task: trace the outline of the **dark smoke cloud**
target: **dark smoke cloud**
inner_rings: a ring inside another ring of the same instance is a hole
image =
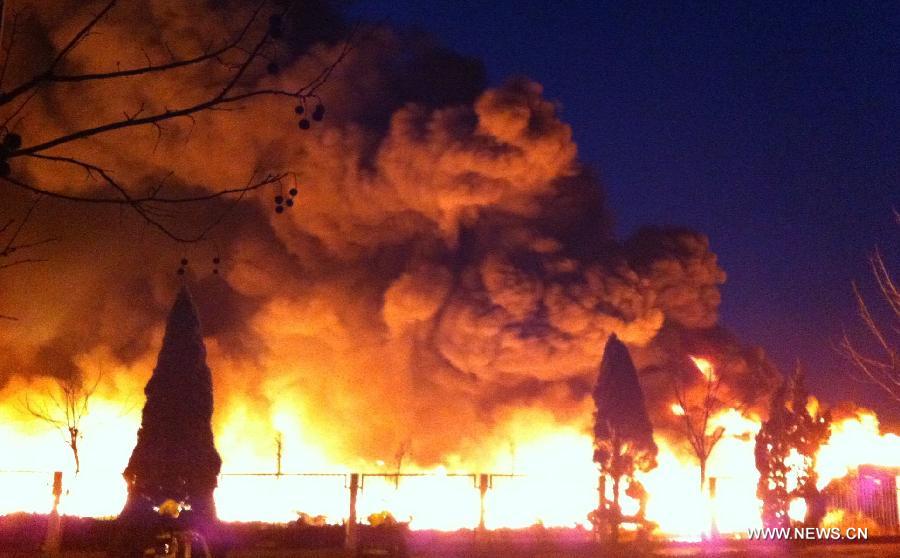
[[[700,350],[738,369],[734,389],[750,392],[760,385],[750,379],[773,374],[766,360],[717,327],[720,284],[726,279],[705,236],[688,230],[648,227],[623,242],[613,236],[611,212],[594,173],[579,162],[571,131],[538,84],[521,78],[487,89],[481,63],[451,53],[427,37],[377,27],[321,91],[329,112],[323,125],[298,133],[289,105],[266,101],[247,107],[241,114],[217,113],[170,125],[155,152],[155,130],[111,135],[71,146],[72,153],[121,169],[131,183],[154,184],[174,160],[173,191],[245,182],[252,169],[292,169],[300,174],[298,205],[283,215],[273,213],[269,191],[242,205],[208,243],[184,247],[167,241],[125,212],[43,203],[27,234],[63,238],[40,252],[50,261],[0,276],[0,308],[21,315],[21,322],[0,329],[0,373],[5,380],[14,375],[62,375],[84,367],[79,357],[105,347],[113,370],[151,357],[157,350],[164,317],[179,281],[174,272],[182,255],[189,257],[189,276],[210,346],[220,424],[234,405],[252,405],[261,417],[288,403],[335,459],[389,459],[404,444],[419,464],[486,459],[485,448],[517,435],[509,421],[524,408],[545,412],[560,424],[585,426],[590,418],[590,392],[608,335],[614,332],[636,351],[636,363],[647,370],[648,405],[668,406],[669,398],[654,387],[653,372]],[[192,51],[207,36],[227,30],[241,10],[209,13],[201,3],[136,2],[78,50],[80,64],[104,67],[140,54],[113,48],[132,38],[131,17],[154,23],[146,40]],[[148,91],[139,80],[116,90],[104,84],[76,97],[66,88],[51,90],[25,114],[30,128],[49,135],[140,104],[166,105],[185,93],[168,83]],[[336,54],[335,33],[302,36],[311,45],[273,80],[299,80]],[[28,167],[30,177],[74,189],[95,188],[82,177]],[[57,3],[45,20],[48,41],[56,45],[77,22],[59,17],[65,7]],[[0,188],[2,207],[22,207],[23,200]],[[211,257],[222,257],[220,275],[211,275]],[[215,76],[195,76],[202,86]],[[197,208],[214,215],[220,206]]]

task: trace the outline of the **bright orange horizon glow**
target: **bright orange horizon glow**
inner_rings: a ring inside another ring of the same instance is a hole
[[[551,415],[531,412],[511,419],[510,431],[521,433],[513,451],[507,444],[495,449],[493,458],[480,464],[449,460],[444,466],[426,467],[405,461],[401,472],[422,474],[397,480],[389,475],[397,470],[381,459],[369,463],[327,454],[314,426],[305,422],[286,401],[266,413],[252,413],[239,406],[217,411],[216,442],[225,463],[215,495],[220,519],[232,521],[290,522],[302,513],[340,524],[348,514],[347,476],[352,471],[386,476],[366,476],[359,495],[358,518],[385,511],[416,529],[455,530],[479,525],[478,473],[496,473],[485,498],[485,523],[488,528],[520,528],[540,523],[549,527],[591,527],[586,516],[597,504],[597,469],[592,460],[593,446],[587,423],[577,426],[559,424]],[[99,517],[117,516],[125,501],[126,487],[121,475],[133,447],[140,418],[139,404],[124,411],[107,390],[99,390],[85,419],[81,444],[82,472],[76,478],[71,456],[58,431],[25,415],[13,396],[26,387],[17,379],[0,394],[0,446],[17,449],[0,455],[0,514],[23,512],[48,513],[51,508],[52,471],[63,469],[65,490],[59,507],[63,514]],[[755,493],[758,476],[753,459],[754,438],[760,427],[759,419],[730,408],[711,418],[712,426],[726,430],[708,462],[708,476],[718,480],[715,501],[700,491],[697,460],[678,445],[657,434],[659,467],[638,477],[648,492],[647,518],[659,524],[657,536],[681,540],[696,540],[709,531],[713,516],[720,532],[727,536],[745,536],[747,528],[760,526],[760,505]],[[862,411],[831,426],[832,438],[818,454],[819,487],[848,474],[862,464],[900,466],[900,436],[881,433],[876,415]],[[334,473],[329,476],[274,476],[276,465],[274,443],[276,432],[282,433],[284,472]],[[625,497],[622,503],[624,512],[635,511],[638,503]],[[791,516],[802,516],[804,503],[793,502]],[[250,473],[273,473],[269,476],[240,475]]]

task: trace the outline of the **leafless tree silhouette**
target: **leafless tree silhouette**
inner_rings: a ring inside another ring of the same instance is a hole
[[[870,269],[877,285],[880,303],[885,307],[884,318],[879,319],[861,292],[857,284],[852,284],[859,315],[868,335],[865,343],[854,339],[846,333],[840,343],[841,352],[852,362],[854,376],[865,382],[877,385],[896,402],[900,404],[900,358],[898,352],[900,333],[900,292],[881,252],[876,250],[869,260]],[[900,212],[894,210],[895,223],[900,225]],[[864,343],[873,348],[863,349]]]
[[[96,391],[103,375],[98,373],[95,379],[86,384],[82,377],[74,374],[64,378],[55,378],[55,385],[44,392],[37,402],[26,393],[25,398],[25,408],[32,416],[53,426],[59,430],[72,453],[76,475],[80,473],[81,467],[79,448],[79,442],[83,435],[82,428],[82,421],[88,413],[90,400]]]
[[[715,447],[722,439],[725,433],[724,426],[715,424],[714,419],[725,410],[733,408],[740,412],[747,408],[746,403],[730,396],[724,386],[722,373],[717,370],[713,363],[705,359],[693,359],[696,369],[687,371],[689,376],[702,376],[698,384],[694,379],[688,380],[680,370],[672,376],[672,388],[676,401],[673,412],[680,417],[681,431],[688,441],[694,454],[698,460],[700,472],[699,484],[702,493],[706,488],[708,460]]]

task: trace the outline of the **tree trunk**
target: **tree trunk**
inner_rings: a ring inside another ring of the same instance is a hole
[[[606,496],[607,476],[605,471],[601,470],[598,477],[598,505],[594,513],[596,515],[592,520],[594,531],[594,537],[597,542],[606,542],[609,537],[609,517],[607,511],[607,500]]]
[[[710,529],[710,536],[714,539],[719,538],[720,534],[718,529],[717,518],[717,510],[715,504],[717,497],[717,477],[711,477],[709,480],[709,485],[708,492],[711,506]]]
[[[77,476],[80,472],[80,460],[77,442],[77,433],[71,437],[69,445],[70,445],[73,455],[75,466],[75,473]]]
[[[611,511],[611,542],[618,543],[619,527],[621,520],[621,516],[619,503],[621,475],[616,475],[613,479],[613,503]]]
[[[704,457],[699,457],[700,481],[700,492],[701,496],[705,497],[706,492],[705,491],[707,471],[707,459]]]
[[[700,473],[699,487],[700,503],[706,508],[710,508],[710,503],[707,497],[706,490],[707,460],[706,457],[698,457]],[[700,537],[704,540],[708,539],[709,533],[702,532]],[[714,521],[711,517],[711,526]],[[712,531],[711,527],[710,534]]]

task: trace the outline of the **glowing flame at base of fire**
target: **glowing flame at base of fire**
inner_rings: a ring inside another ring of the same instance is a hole
[[[406,463],[400,472],[422,474],[396,479],[385,463],[340,463],[328,458],[295,411],[285,406],[263,418],[240,405],[229,407],[229,414],[217,424],[217,442],[225,463],[215,497],[222,520],[282,522],[295,521],[301,513],[338,523],[347,519],[349,472],[378,473],[385,476],[365,476],[358,498],[358,517],[363,520],[371,514],[388,511],[399,521],[409,521],[412,528],[449,530],[477,527],[480,517],[479,472],[497,473],[484,497],[486,528],[520,528],[540,523],[549,527],[591,527],[586,516],[596,507],[598,472],[592,460],[592,441],[584,426],[557,425],[549,414],[527,413],[527,427],[510,428],[520,434],[513,453],[507,448],[497,451],[492,461],[479,467],[425,468]],[[137,408],[123,414],[121,405],[99,392],[81,426],[85,436],[79,441],[82,473],[73,475],[72,455],[57,430],[26,415],[22,409],[7,403],[0,406],[0,447],[16,449],[0,456],[0,515],[20,511],[46,514],[52,507],[52,471],[64,469],[64,489],[59,508],[63,514],[100,517],[117,515],[125,502],[126,488],[121,476],[134,442],[139,420]],[[708,477],[716,477],[716,497],[713,502],[699,487],[699,468],[692,456],[658,436],[658,468],[638,477],[648,492],[647,518],[658,524],[658,534],[675,539],[698,539],[710,530],[713,518],[720,534],[745,535],[748,528],[760,526],[753,447],[759,422],[730,409],[713,419],[727,431],[708,462]],[[864,464],[900,466],[900,436],[880,433],[876,416],[861,411],[857,416],[834,422],[831,441],[818,454],[820,487]],[[284,441],[284,471],[315,471],[333,473],[325,476],[252,476],[239,473],[274,471],[274,450],[270,442],[279,431]],[[805,513],[804,502],[796,501],[791,504],[791,516],[797,520]],[[3,399],[11,402],[10,393],[20,393],[24,386],[12,384]],[[634,511],[638,504],[623,496],[623,511]]]

